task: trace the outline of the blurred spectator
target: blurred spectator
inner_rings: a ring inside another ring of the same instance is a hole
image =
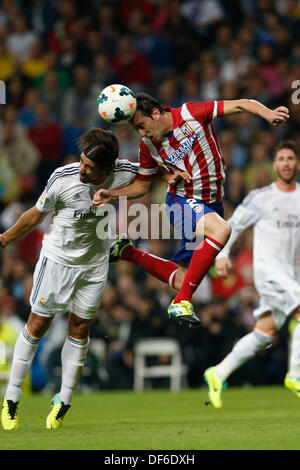
[[[175,108],[179,106],[180,100],[180,98],[178,88],[178,83],[176,79],[176,77],[169,77],[164,79],[164,80],[160,82],[157,88],[157,94],[158,98],[163,105],[166,106],[170,106]]]
[[[53,28],[49,32],[47,39],[49,47],[52,50],[59,52],[61,51],[61,41],[71,33],[73,25],[76,20],[78,16],[78,9],[75,1],[71,0],[61,0],[56,7],[56,11],[57,17]]]
[[[200,83],[197,77],[191,76],[187,76],[185,80],[184,79],[182,94],[181,101],[184,102],[197,102],[201,101],[200,96],[201,96],[200,89]]]
[[[250,58],[246,55],[245,51],[241,42],[237,40],[232,40],[230,47],[230,57],[226,60],[222,64],[220,73],[222,81],[227,82],[234,82],[239,80],[246,76],[250,62]]]
[[[246,193],[256,188],[260,188],[269,184],[274,180],[274,172],[271,161],[266,151],[265,146],[258,142],[252,146],[250,156],[250,160],[246,167],[244,171],[244,180],[246,189]]]
[[[172,44],[172,63],[176,71],[181,74],[186,69],[187,65],[192,63],[195,56],[202,47],[201,41],[192,24],[183,16],[181,9],[182,5],[179,0],[174,0],[168,3],[169,13],[165,24],[163,30],[164,37]]]
[[[17,174],[10,163],[8,158],[5,154],[0,154],[0,204],[7,204],[17,199],[21,194],[21,188],[19,180]]]
[[[140,10],[145,18],[149,21],[153,21],[155,11],[154,9],[155,7],[152,1],[146,0],[121,0],[121,6],[120,11],[122,23],[126,28],[130,22],[132,15],[136,10]]]
[[[50,115],[50,110],[47,104],[42,102],[36,106],[36,123],[28,128],[28,137],[38,149],[41,156],[41,160],[38,169],[38,182],[41,186],[44,186],[51,173],[55,170],[62,156],[62,129],[58,121],[52,121]]]
[[[212,46],[212,53],[218,65],[220,66],[226,61],[230,60],[230,47],[232,42],[233,34],[232,30],[228,24],[221,24],[216,31],[216,36],[214,44]]]
[[[62,105],[62,121],[64,125],[72,124],[74,121],[81,120],[88,126],[94,125],[98,118],[97,108],[96,103],[99,92],[98,88],[91,84],[91,72],[87,67],[77,66],[74,71],[74,85],[67,91],[65,93]]]
[[[223,130],[219,134],[219,138],[221,145],[223,153],[223,157],[226,163],[227,168],[242,168],[246,166],[248,156],[245,148],[237,142],[237,137],[232,129],[228,128]],[[229,182],[227,186],[230,186]]]
[[[6,158],[14,171],[19,180],[18,183],[23,194],[29,193],[33,188],[35,184],[35,178],[34,173],[40,161],[40,155],[38,150],[27,137],[25,133],[18,132],[18,128],[11,123],[8,122],[3,124],[2,128],[0,128],[0,158]]]
[[[37,115],[36,114],[36,109],[39,103],[41,98],[39,90],[35,88],[30,88],[26,93],[24,98],[24,102],[22,107],[19,113],[19,122],[28,128],[29,127],[36,124]]]
[[[14,296],[5,295],[0,302],[0,317],[2,317],[2,320],[6,325],[11,327],[11,333],[13,330],[13,336],[16,340],[17,336],[24,326],[24,322],[23,322],[18,314],[17,302]],[[1,319],[0,322],[1,324]]]
[[[32,79],[38,78],[46,72],[47,68],[47,61],[46,56],[44,52],[43,45],[41,38],[36,37],[31,45],[30,50],[27,57],[23,62],[23,70],[24,74],[28,76]]]
[[[237,168],[232,168],[228,176],[226,187],[226,199],[233,209],[238,205],[239,205],[245,196],[244,178],[242,169]]]
[[[113,2],[104,2],[96,6],[95,17],[92,19],[95,24],[95,30],[101,31],[101,48],[106,54],[113,55],[116,51],[117,46],[119,38],[119,32],[122,27],[119,21],[120,6],[115,5],[111,4]],[[129,2],[126,2],[128,11],[129,11]]]
[[[46,52],[47,67],[46,68],[47,72],[51,71],[55,72],[57,76],[58,84],[59,88],[63,90],[69,88],[72,82],[72,71],[66,66],[62,64],[61,60],[61,56],[56,52],[51,50]],[[35,81],[36,86],[40,88],[44,85],[45,74],[38,77]]]
[[[71,36],[65,36],[61,41],[61,42],[60,65],[71,74],[75,66],[79,65],[79,61],[77,49],[77,44],[75,38]]]
[[[62,111],[63,91],[59,86],[58,75],[55,70],[49,70],[45,75],[44,79],[44,83],[42,87],[40,92],[41,100],[49,106],[49,110],[52,118],[58,121],[60,121]]]
[[[210,53],[203,53],[199,62],[200,74],[201,80],[200,89],[200,93],[201,101],[210,101],[216,99],[220,99],[220,86],[219,69],[216,63]]]
[[[285,92],[285,87],[281,77],[280,76],[278,68],[277,68],[275,52],[270,44],[261,44],[258,48],[257,54],[259,63],[258,71],[261,76],[266,82],[268,88],[274,96],[281,95]]]
[[[7,46],[9,51],[13,54],[21,61],[23,61],[29,57],[32,46],[36,38],[35,32],[29,29],[26,20],[24,16],[20,15],[17,15],[12,18],[12,32],[9,36],[7,40]]]
[[[138,161],[138,157],[139,139],[136,132],[134,132],[130,125],[125,123],[117,128],[116,133],[119,143],[119,158],[125,158],[129,160],[134,162]]]
[[[18,74],[13,74],[9,79],[7,83],[6,91],[7,95],[7,102],[11,105],[15,106],[17,109],[21,109],[24,103],[25,95],[29,87],[29,82],[23,79],[23,77]]]
[[[221,3],[217,0],[188,0],[183,3],[181,10],[184,17],[188,19],[190,23],[195,25],[197,27],[198,31],[205,35],[210,34],[210,29],[214,27],[224,20],[225,18],[224,12]]]
[[[152,75],[152,71],[150,63],[146,55],[139,52],[135,49],[133,40],[128,34],[120,37],[116,53],[113,55],[111,64],[115,72],[123,83],[136,91],[149,90],[151,83]]]
[[[34,31],[41,37],[45,40],[53,27],[55,20],[57,17],[55,8],[54,3],[50,2],[46,2],[42,0],[35,0],[32,2],[30,2],[26,9],[26,16],[28,17]]]
[[[4,80],[5,81],[11,77],[13,75],[14,69],[15,56],[14,55],[8,48],[6,42],[5,44],[5,40],[0,37],[0,80]]]
[[[109,56],[104,53],[98,53],[94,55],[93,66],[93,71],[92,75],[93,79],[93,83],[100,93],[102,89],[111,84],[119,82],[119,78],[115,73],[111,66]]]
[[[147,56],[151,64],[153,71],[155,74],[155,80],[158,80],[172,70],[172,45],[171,41],[162,35],[157,34],[152,28],[151,23],[144,18],[140,10],[135,10],[135,17],[137,14],[140,19],[132,32],[136,49],[141,53]]]

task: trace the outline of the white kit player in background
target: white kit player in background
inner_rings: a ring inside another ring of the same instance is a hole
[[[0,235],[0,248],[28,233],[41,222],[49,212],[54,211],[53,221],[49,233],[44,236],[42,248],[35,270],[32,290],[30,299],[31,310],[27,323],[18,338],[15,346],[10,377],[3,405],[1,419],[4,430],[16,429],[18,425],[18,405],[24,380],[29,370],[39,342],[47,330],[56,314],[69,312],[69,330],[61,353],[62,367],[62,383],[60,392],[53,398],[52,409],[46,420],[46,428],[56,428],[60,426],[69,407],[74,390],[78,382],[88,350],[90,325],[94,314],[99,308],[102,294],[106,284],[109,264],[109,239],[98,239],[96,231],[97,225],[103,214],[103,210],[92,207],[92,199],[99,187],[116,188],[132,182],[136,176],[139,166],[126,160],[118,160],[119,145],[117,139],[111,132],[94,128],[81,136],[79,143],[81,154],[80,161],[56,169],[49,179],[45,190],[35,205],[21,216],[13,227]]]
[[[232,247],[238,236],[250,226],[254,226],[253,268],[255,286],[260,297],[260,305],[253,311],[256,322],[254,330],[239,340],[228,355],[217,365],[208,369],[204,372],[204,377],[208,385],[210,402],[218,409],[222,406],[222,390],[228,376],[259,351],[271,345],[276,331],[282,326],[291,313],[297,318],[298,322],[291,339],[291,349],[289,371],[285,378],[285,386],[291,390],[300,398],[300,238],[300,186],[296,181],[296,177],[299,166],[299,154],[296,145],[293,141],[283,141],[275,148],[273,166],[277,176],[275,182],[263,188],[251,191],[243,201],[235,210],[232,216],[228,221],[232,230],[231,236],[227,244],[217,257],[215,264],[218,274],[227,277],[233,267],[229,255]]]

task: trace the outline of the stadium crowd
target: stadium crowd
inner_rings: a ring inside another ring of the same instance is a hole
[[[0,7],[0,79],[6,84],[6,104],[0,107],[0,231],[9,228],[21,213],[35,202],[54,168],[79,159],[76,139],[91,126],[109,128],[119,137],[121,157],[137,162],[138,137],[128,125],[110,127],[97,114],[96,102],[99,92],[110,83],[122,83],[137,91],[149,92],[164,104],[176,107],[187,101],[205,101],[222,99],[253,98],[272,108],[283,104],[289,108],[291,117],[287,124],[274,130],[259,118],[246,114],[216,119],[215,125],[227,167],[224,205],[226,219],[250,190],[269,184],[274,177],[271,160],[272,149],[280,139],[291,138],[299,144],[300,106],[290,96],[297,91],[292,86],[300,76],[300,3],[296,0],[88,0],[19,0],[2,0]],[[174,294],[170,287],[149,276],[136,266],[126,262],[111,266],[108,285],[91,330],[91,341],[101,339],[106,343],[106,354],[100,360],[95,348],[91,349],[80,387],[113,389],[133,387],[133,347],[139,337],[168,336],[178,338],[188,370],[188,386],[198,387],[203,383],[202,374],[205,368],[218,362],[230,349],[235,339],[242,336],[253,327],[252,313],[257,301],[252,275],[252,232],[250,228],[239,240],[234,251],[234,272],[228,280],[221,279],[212,268],[195,294],[193,302],[201,316],[203,327],[197,330],[180,327],[166,316],[166,310]],[[50,222],[48,218],[41,226],[1,253],[0,290],[0,341],[6,324],[12,336],[22,328],[30,310],[29,297],[32,284],[32,274],[41,246],[42,237]],[[289,330],[292,326],[288,323],[276,337],[276,346],[260,354],[232,376],[230,384],[255,384],[282,383],[287,367]],[[32,368],[32,390],[42,390],[57,387],[60,347],[65,338],[66,318],[58,317],[41,343]],[[174,252],[174,241],[137,239],[134,244],[156,255],[167,258]],[[138,200],[146,205],[164,202],[165,183],[156,178],[150,195]],[[169,360],[161,355],[160,362]]]

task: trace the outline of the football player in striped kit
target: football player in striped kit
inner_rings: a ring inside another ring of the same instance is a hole
[[[227,277],[233,267],[229,257],[231,249],[240,234],[250,226],[254,227],[253,259],[254,279],[256,289],[260,297],[259,306],[254,310],[253,315],[256,321],[253,331],[237,341],[232,350],[220,363],[213,367],[208,368],[204,373],[204,377],[208,385],[210,401],[215,408],[222,408],[222,393],[226,380],[230,375],[258,352],[272,345],[273,340],[277,330],[281,328],[288,316],[293,315],[298,321],[291,337],[289,369],[284,382],[286,387],[300,397],[300,240],[300,185],[296,181],[297,171],[299,167],[299,152],[294,141],[282,141],[277,146],[274,152],[273,166],[276,173],[276,180],[268,186],[251,191],[236,209],[228,222],[232,229],[229,241],[217,257],[215,265],[219,275]]]
[[[53,211],[52,224],[48,233],[44,235],[40,256],[35,269],[32,290],[30,299],[31,309],[27,323],[19,335],[14,350],[9,381],[4,399],[1,417],[2,426],[6,430],[15,430],[18,426],[18,410],[22,386],[31,364],[40,341],[49,327],[54,316],[61,313],[69,312],[69,330],[61,352],[62,370],[62,382],[60,391],[52,400],[52,410],[45,421],[48,429],[60,427],[68,409],[88,352],[89,340],[89,331],[93,316],[100,306],[102,293],[105,288],[109,264],[109,241],[107,237],[100,238],[97,232],[98,222],[104,218],[103,210],[96,209],[92,204],[93,195],[100,187],[115,188],[122,186],[126,180],[129,185],[136,177],[138,165],[123,159],[118,159],[119,146],[117,138],[109,131],[93,128],[80,137],[79,146],[81,151],[80,162],[72,163],[56,169],[49,179],[46,188],[34,207],[25,212],[10,229],[0,235],[0,249],[20,238],[42,222],[46,215]]]
[[[222,201],[225,178],[225,163],[212,121],[219,116],[246,112],[259,116],[275,127],[289,119],[289,111],[284,105],[272,110],[258,102],[250,99],[187,103],[178,108],[163,107],[157,100],[145,93],[137,93],[137,110],[131,121],[132,126],[142,137],[139,150],[139,172],[133,183],[125,187],[114,190],[101,189],[95,195],[93,204],[97,206],[122,196],[137,198],[147,193],[159,167],[163,167],[170,174],[170,178],[175,184],[169,185],[166,198],[167,210],[171,225],[182,233],[180,248],[171,261],[163,260],[134,248],[130,240],[123,234],[113,245],[111,251],[111,261],[115,262],[121,259],[134,262],[140,265],[148,272],[176,288],[178,292],[168,309],[168,315],[190,326],[200,326],[200,321],[194,311],[191,301],[193,294],[214,262],[215,258],[229,239],[231,231],[230,225],[223,219],[223,208]],[[195,249],[189,249],[195,235],[201,240]]]

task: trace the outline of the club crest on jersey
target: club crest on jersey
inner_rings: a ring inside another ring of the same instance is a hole
[[[186,122],[186,123],[181,126],[180,129],[182,133],[186,136],[190,136],[194,134],[194,131],[190,124]]]
[[[46,300],[43,296],[42,298],[40,298],[38,303],[43,306],[45,305]]]

